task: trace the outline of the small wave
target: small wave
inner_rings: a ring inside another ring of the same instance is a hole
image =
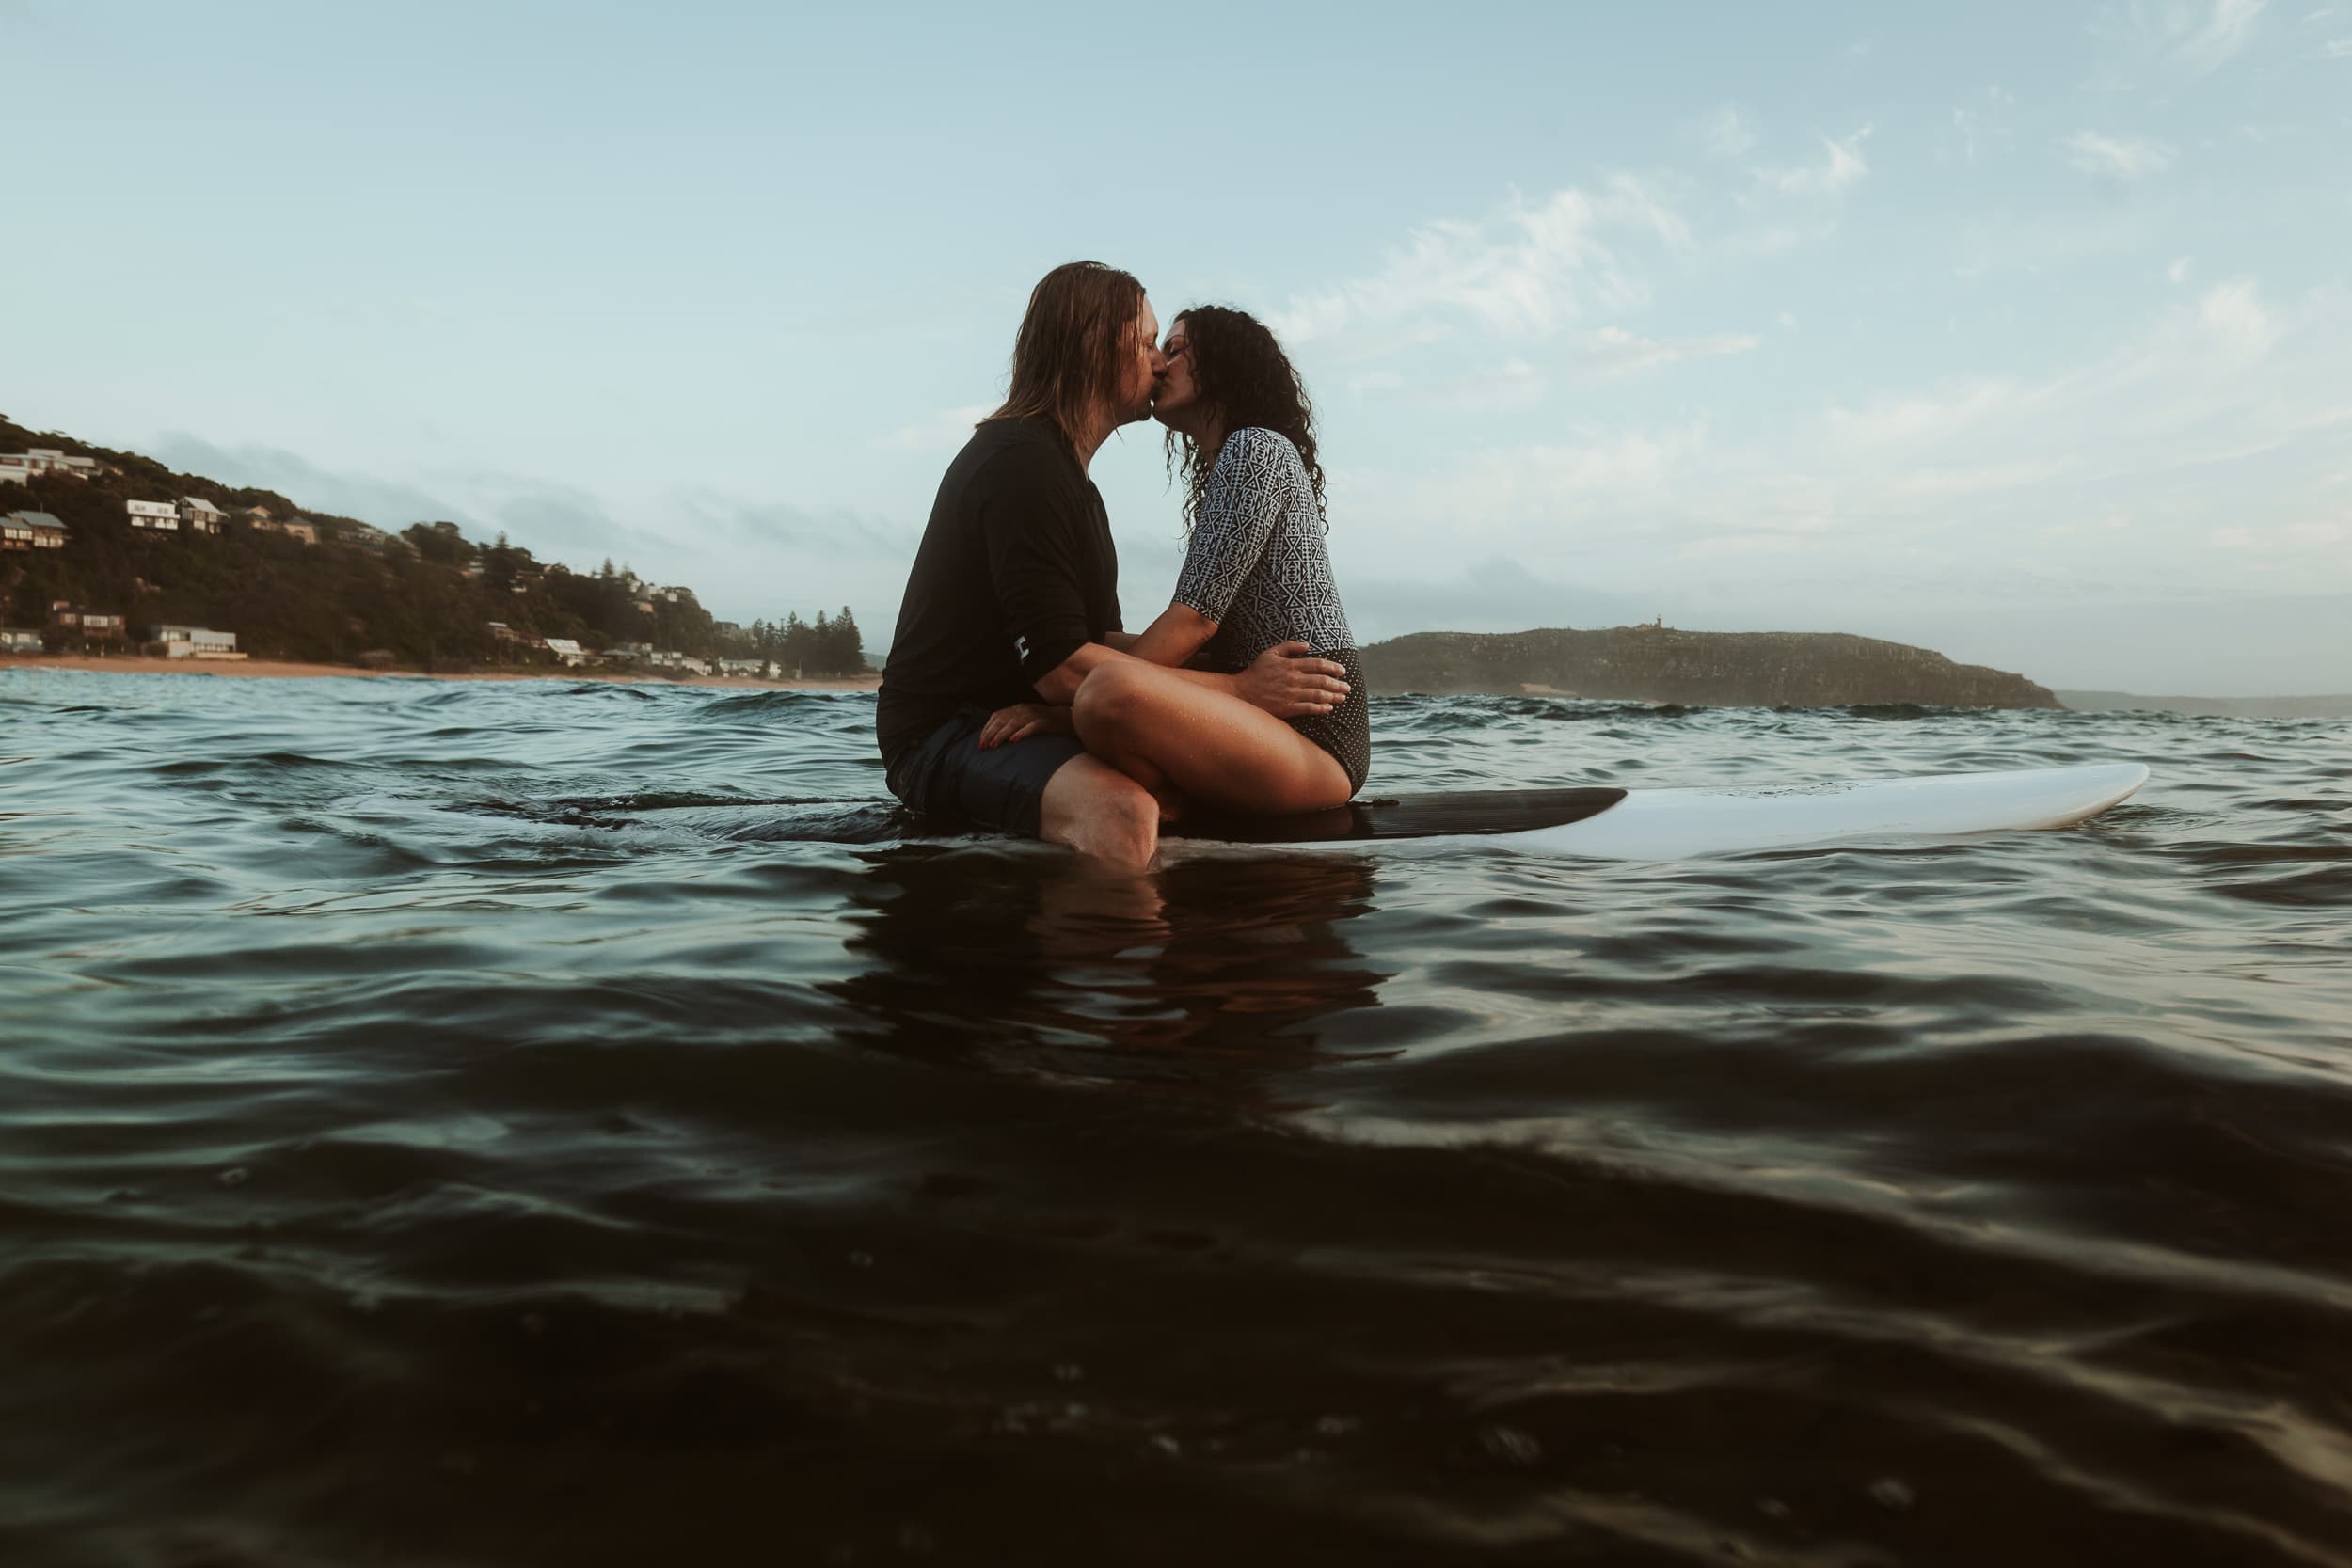
[[[737,719],[755,718],[789,711],[816,704],[831,705],[834,700],[830,694],[787,690],[760,690],[730,693],[706,704],[700,710],[699,717],[706,719]]]
[[[1962,711],[1954,708],[1906,702],[1893,703],[1843,705],[1836,710],[1854,718],[1892,721],[1905,721],[1947,717]],[[1774,710],[1782,712],[1802,711],[1785,707]]]

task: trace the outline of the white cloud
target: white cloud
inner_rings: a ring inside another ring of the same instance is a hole
[[[2318,54],[2322,58],[2338,59],[2352,58],[2352,36],[2328,40],[2321,45]]]
[[[2322,550],[2352,541],[2352,528],[2341,522],[2323,520],[2305,520],[2283,523],[2263,531],[2239,524],[2216,530],[2207,536],[2207,542],[2215,547],[2234,550],[2272,549]]]
[[[1873,133],[1873,127],[1867,124],[1846,138],[1823,138],[1824,155],[1821,162],[1781,170],[1758,170],[1758,177],[1774,191],[1792,196],[1835,195],[1866,175],[1869,169],[1861,148]]]
[[[2169,281],[2176,285],[2186,282],[2191,273],[2192,263],[2188,257],[2183,256],[2172,261],[2167,268],[2166,275]]]
[[[2061,458],[1947,467],[1908,467],[1887,483],[1885,494],[1903,500],[1940,500],[2023,488],[2045,483],[2065,473],[2072,465]]]
[[[1705,118],[1698,126],[1699,138],[1708,154],[1719,159],[1737,159],[1750,152],[1757,143],[1756,134],[1743,119],[1735,105],[1726,103]]]
[[[2215,287],[2201,299],[2198,314],[2201,325],[2212,338],[2232,353],[2256,358],[2271,350],[2280,332],[2261,302],[2256,285],[2250,279],[2238,279]]]
[[[1759,340],[1750,335],[1723,335],[1666,341],[1649,339],[1613,325],[1577,336],[1570,356],[1577,365],[1606,374],[1620,374],[1686,359],[1731,356],[1749,352],[1759,346]]]
[[[2096,27],[2130,52],[2170,71],[2200,78],[2216,71],[2241,53],[2253,35],[2269,0],[2129,0],[2128,4],[2112,5],[2101,11]]]
[[[1661,195],[1638,178],[1618,174],[1594,191],[1567,187],[1534,206],[1517,198],[1498,215],[1486,221],[1440,219],[1415,230],[1375,275],[1297,296],[1273,321],[1278,333],[1295,343],[1353,329],[1411,322],[1434,313],[1467,315],[1492,331],[1514,336],[1546,336],[1581,315],[1590,304],[1619,309],[1645,302],[1648,287],[1627,257],[1628,248],[1644,243],[1678,250],[1691,243],[1689,226]]]
[[[2209,72],[2224,64],[2243,48],[2258,19],[2266,8],[2269,0],[2216,0],[2202,24],[2186,32],[2173,49],[2173,57],[2199,76]]]
[[[1797,330],[1799,326],[1799,318],[1793,311],[1783,309],[1778,315],[1777,320],[1781,326],[1791,331]]]
[[[1404,502],[1409,515],[1454,516],[1502,529],[1541,518],[1544,525],[1597,503],[1620,506],[1663,499],[1679,472],[1703,451],[1707,439],[1704,423],[1653,430],[1581,430],[1572,440],[1492,450],[1478,455],[1467,470],[1417,485]]]
[[[2075,133],[2065,144],[2073,166],[2086,173],[2121,179],[2137,179],[2163,171],[2172,161],[2173,150],[2165,144],[2146,137],[2110,136],[2086,130]]]
[[[1823,426],[1834,444],[1846,449],[1883,449],[1945,441],[1978,421],[2014,406],[2027,393],[2016,382],[2004,378],[1978,378],[1930,392],[1880,397],[1859,410],[1832,405],[1823,416]]]
[[[2352,353],[2352,290],[2328,286],[2291,299],[2270,299],[2249,278],[2178,294],[2097,354],[2041,371],[1886,386],[1879,393],[1685,424],[1647,421],[1467,454],[1445,474],[1360,473],[1346,509],[1358,549],[1377,556],[1425,548],[1434,530],[1475,551],[1503,552],[1529,571],[1693,625],[1791,625],[1896,637],[2070,685],[2129,684],[2064,676],[2074,609],[2105,603],[2352,590],[2352,475],[2339,434],[2352,426],[2339,368]],[[2341,689],[2352,655],[2337,629],[2333,646],[2297,632],[2231,645],[2216,669],[2252,671],[2264,648],[2301,639],[2327,655],[2297,678]],[[2216,640],[2201,634],[2180,643],[2180,658],[2217,657]],[[2141,650],[2153,669],[2174,652],[2159,636]]]
[[[1377,368],[1350,374],[1345,383],[1346,388],[1353,396],[1367,396],[1390,393],[1401,390],[1406,383],[1402,373],[1392,369]]]
[[[1985,154],[2006,149],[2011,143],[2009,128],[2002,112],[2016,103],[2014,95],[1996,86],[1987,89],[1985,107],[1964,107],[1955,110],[1952,118],[1954,130],[1960,138],[1964,161],[1973,164]]]
[[[1772,530],[1708,535],[1689,539],[1675,546],[1674,555],[1677,561],[1701,561],[1729,557],[1788,554],[1823,549],[1826,542],[1818,531]]]
[[[1461,378],[1451,385],[1440,398],[1448,405],[1470,413],[1495,412],[1530,406],[1541,401],[1548,390],[1548,382],[1533,365],[1516,357],[1482,374]]]

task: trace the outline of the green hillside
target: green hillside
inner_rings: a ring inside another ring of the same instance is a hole
[[[151,638],[156,626],[183,623],[233,632],[251,657],[346,664],[389,662],[424,671],[554,663],[531,639],[572,639],[592,652],[638,643],[700,657],[767,657],[815,675],[865,673],[860,633],[849,610],[804,624],[797,615],[723,630],[688,589],[651,586],[608,561],[592,573],[544,561],[505,541],[473,542],[449,521],[421,522],[392,535],[357,520],[306,510],[283,495],[173,472],[153,460],[24,428],[0,416],[0,453],[39,447],[95,457],[112,469],[87,479],[40,474],[23,484],[0,484],[0,510],[48,512],[71,530],[64,548],[0,553],[0,625],[42,631],[51,648],[81,647],[79,633],[53,625],[53,603],[124,615],[134,642]],[[151,532],[131,528],[126,501],[171,501],[199,497],[230,515],[222,533]],[[315,525],[316,544],[258,527],[239,515],[254,507]]]
[[[1905,703],[1956,707],[2055,708],[2060,705],[2048,689],[2015,673],[1957,663],[1931,650],[1838,633],[1707,633],[1654,626],[1587,630],[1546,628],[1508,634],[1418,633],[1370,645],[1359,652],[1366,677],[1375,693],[1554,693],[1584,697],[1717,705],[1805,706]]]

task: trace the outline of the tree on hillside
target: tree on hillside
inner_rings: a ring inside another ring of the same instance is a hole
[[[443,520],[413,525],[402,532],[401,537],[406,540],[421,560],[438,565],[462,568],[474,562],[477,548],[465,538],[455,523]]]

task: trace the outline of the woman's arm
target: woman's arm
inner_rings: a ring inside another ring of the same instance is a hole
[[[1184,666],[1216,631],[1218,624],[1189,605],[1176,601],[1166,610],[1124,650],[1139,659],[1173,668]]]

